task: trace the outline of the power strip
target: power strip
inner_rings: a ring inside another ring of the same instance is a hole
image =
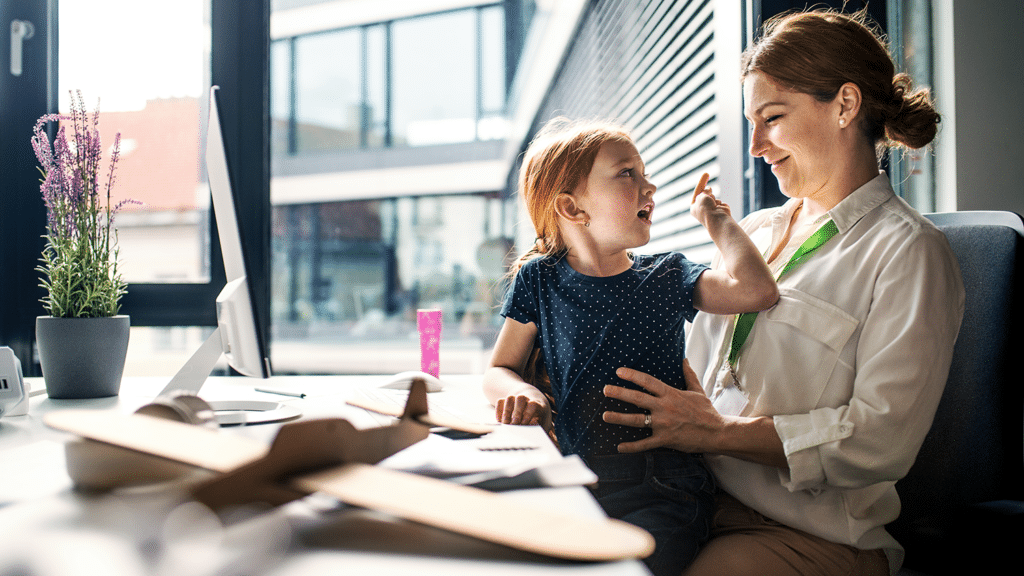
[[[0,350],[0,417],[9,415],[13,412],[20,414],[24,413],[19,406],[27,398],[20,360],[17,358],[10,347],[2,346]]]

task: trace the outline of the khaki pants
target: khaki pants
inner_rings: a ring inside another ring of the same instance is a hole
[[[716,510],[713,520],[711,538],[688,569],[683,573],[687,576],[762,576],[781,575],[804,576],[889,576],[889,564],[882,550],[863,550],[850,546],[831,542],[774,521],[747,507],[728,494],[719,491],[716,501]]]

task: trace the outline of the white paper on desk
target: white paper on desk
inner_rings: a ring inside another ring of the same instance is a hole
[[[496,491],[540,487],[563,487],[595,484],[599,480],[594,472],[590,470],[578,455],[571,455],[533,468],[520,470],[517,474],[513,468],[495,472],[485,472],[456,477],[450,480],[458,483]]]
[[[577,456],[563,457],[540,429],[530,430],[525,427],[501,427],[494,432],[475,440],[454,440],[434,435],[397,453],[381,462],[381,466],[413,473],[446,479],[459,483],[497,490],[546,486],[550,487],[584,485],[596,482],[596,477]]]
[[[482,451],[463,441],[456,441],[432,433],[425,439],[381,461],[379,465],[388,468],[437,477],[447,477],[514,468],[532,468],[551,461],[550,455],[533,450]]]

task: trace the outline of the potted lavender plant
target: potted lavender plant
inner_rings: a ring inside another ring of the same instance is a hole
[[[130,323],[129,316],[119,314],[121,297],[127,292],[118,268],[114,215],[128,200],[111,207],[111,196],[120,144],[120,133],[115,136],[106,177],[101,180],[102,148],[98,129],[99,111],[88,114],[80,92],[73,94],[70,114],[48,114],[37,120],[31,142],[40,164],[42,196],[47,209],[46,244],[37,270],[43,274],[41,285],[48,292],[41,301],[48,315],[36,318],[36,335],[44,381],[50,398],[91,398],[118,395],[126,357]],[[51,144],[45,128],[49,122],[58,122],[58,129]]]

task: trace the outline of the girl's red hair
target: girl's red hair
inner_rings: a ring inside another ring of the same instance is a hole
[[[536,240],[534,246],[514,262],[511,269],[512,275],[528,261],[538,257],[562,253],[567,247],[558,227],[555,200],[561,194],[574,194],[585,182],[592,168],[600,147],[610,141],[633,142],[625,128],[612,122],[594,120],[574,121],[559,116],[547,122],[531,143],[524,155],[519,177],[519,189],[536,232]]]

